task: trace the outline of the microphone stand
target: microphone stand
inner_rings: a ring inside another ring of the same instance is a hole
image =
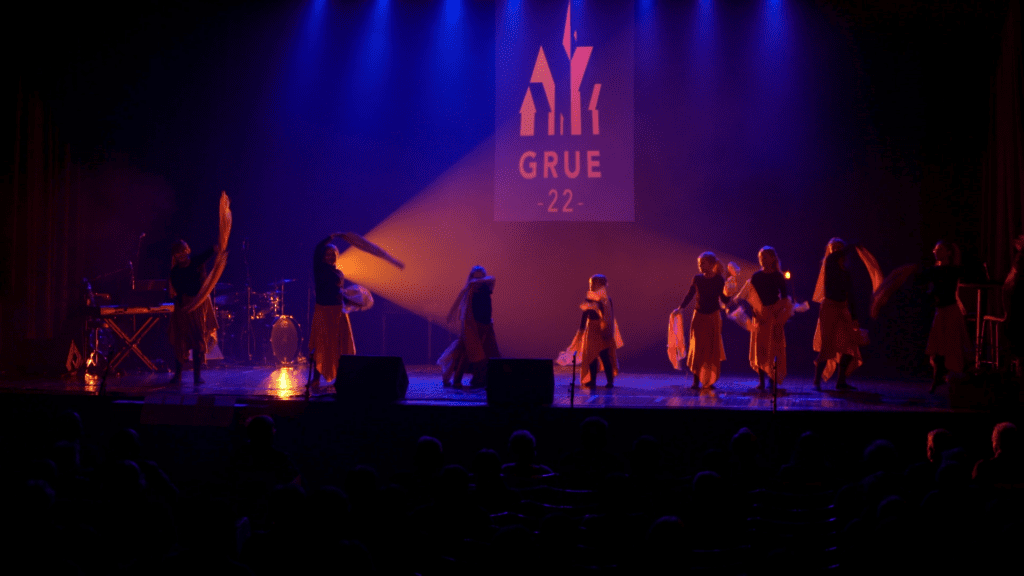
[[[575,383],[576,365],[576,361],[577,353],[575,350],[573,353],[573,360],[571,381],[569,387],[570,404],[570,408],[574,408]]]
[[[252,366],[253,360],[253,355],[255,344],[252,328],[252,320],[251,297],[252,294],[250,269],[247,256],[248,254],[248,242],[243,240],[243,262],[245,270],[246,283],[245,287],[246,291],[246,304],[245,308],[246,322],[246,345],[248,364]]]
[[[773,358],[772,371],[772,413],[774,414],[777,408],[778,386],[778,379],[777,360],[778,362],[777,356]]]

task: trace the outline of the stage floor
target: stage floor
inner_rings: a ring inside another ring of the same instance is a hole
[[[599,376],[597,389],[575,387],[574,406],[593,408],[610,408],[772,410],[773,394],[755,390],[756,376],[724,375],[712,390],[691,390],[692,377],[681,373],[639,374],[623,373],[617,377],[614,389],[603,388],[603,375]],[[170,373],[131,373],[107,379],[104,394],[119,399],[152,399],[164,395],[198,394],[235,397],[238,402],[268,400],[303,401],[307,366],[300,364],[294,367],[271,367],[225,366],[211,367],[203,372],[204,385],[193,385],[190,371],[185,372],[182,384],[168,385]],[[951,412],[948,385],[929,395],[930,380],[880,380],[850,379],[856,390],[839,392],[834,389],[834,381],[825,383],[822,392],[814,392],[810,378],[790,378],[785,381],[775,401],[779,411],[904,411]],[[486,390],[474,388],[455,389],[442,387],[440,369],[435,366],[407,366],[410,385],[404,403],[412,405],[461,406],[486,406]],[[10,393],[76,395],[96,395],[100,392],[98,378],[85,382],[73,379],[0,381],[0,392]],[[570,407],[569,383],[572,369],[555,366],[554,407]],[[310,400],[316,402],[338,402],[333,386],[323,385]]]

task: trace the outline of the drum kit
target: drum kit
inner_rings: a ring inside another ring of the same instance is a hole
[[[295,279],[283,279],[268,285],[270,292],[256,292],[249,285],[236,290],[229,284],[218,284],[213,298],[217,314],[221,337],[221,347],[225,357],[228,361],[269,364],[292,364],[297,361],[301,345],[299,325],[292,316],[285,314],[285,287]]]

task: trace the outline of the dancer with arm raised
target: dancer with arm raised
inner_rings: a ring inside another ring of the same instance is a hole
[[[813,343],[814,350],[819,353],[815,364],[814,389],[820,392],[822,379],[827,380],[833,371],[838,371],[836,390],[855,390],[846,381],[846,377],[862,363],[859,347],[862,341],[861,334],[849,301],[852,283],[850,274],[846,267],[848,255],[856,246],[848,246],[841,238],[835,237],[828,242],[813,300],[820,303],[819,317]]]
[[[181,382],[182,369],[191,352],[193,364],[193,384],[202,384],[201,371],[210,344],[216,341],[217,321],[210,295],[214,287],[219,280],[226,264],[228,241],[232,224],[229,197],[222,191],[219,206],[219,240],[213,247],[194,257],[188,244],[183,240],[176,241],[172,249],[172,260],[168,283],[169,295],[175,304],[168,328],[168,336],[175,354],[174,363],[174,375],[169,383],[176,384]],[[213,263],[208,273],[205,267],[206,263],[212,259]]]
[[[460,323],[459,336],[444,352],[438,360],[438,364],[442,369],[442,380],[444,386],[462,387],[462,376],[468,370],[472,375],[470,386],[485,386],[486,366],[488,358],[500,358],[492,320],[491,296],[495,283],[495,277],[487,275],[486,270],[480,266],[473,266],[465,286],[459,294],[452,306],[448,315],[448,324]]]
[[[597,372],[603,367],[606,377],[606,388],[613,388],[614,378],[618,374],[617,349],[623,346],[612,303],[607,291],[608,279],[602,274],[594,274],[589,281],[589,289],[584,302],[579,305],[583,312],[578,330],[570,346],[558,356],[556,363],[563,366],[570,365],[573,352],[579,352],[581,359],[581,387],[595,387]]]

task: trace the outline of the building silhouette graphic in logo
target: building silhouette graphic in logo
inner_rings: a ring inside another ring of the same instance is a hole
[[[571,3],[567,8],[562,45],[570,64],[569,100],[570,104],[570,135],[582,135],[582,102],[580,90],[582,81],[593,51],[593,46],[572,46],[578,35],[571,29]],[[529,84],[537,83],[542,85],[548,106],[547,123],[547,135],[556,135],[556,96],[557,88],[542,45],[539,49]],[[535,136],[537,110],[530,87],[527,86],[520,110],[520,136]],[[595,136],[600,134],[597,104],[600,93],[601,84],[597,83],[593,87],[588,108],[592,116],[592,132]],[[564,134],[564,115],[559,115],[558,135]]]

